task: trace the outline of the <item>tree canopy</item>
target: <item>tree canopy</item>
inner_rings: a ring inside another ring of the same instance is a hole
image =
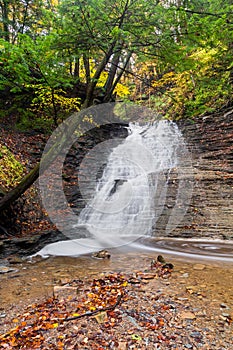
[[[0,88],[1,92],[0,107],[0,115],[17,114],[19,126],[23,127],[29,124],[33,127],[56,125],[72,112],[96,103],[108,102],[117,99],[129,99],[156,109],[163,116],[174,119],[185,117],[192,118],[204,113],[209,112],[231,102],[232,96],[233,5],[228,0],[191,0],[121,0],[2,0],[0,4]]]

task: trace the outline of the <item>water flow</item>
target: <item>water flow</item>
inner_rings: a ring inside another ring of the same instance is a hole
[[[86,206],[81,212],[76,228],[85,227],[91,235],[93,239],[92,246],[113,247],[132,242],[132,237],[137,238],[150,234],[153,227],[163,208],[166,198],[168,173],[171,169],[176,167],[178,163],[177,150],[180,146],[180,133],[176,125],[167,121],[160,121],[152,125],[143,126],[131,124],[128,129],[129,135],[120,145],[113,149],[110,155],[105,169],[101,178],[97,184],[94,198]]]

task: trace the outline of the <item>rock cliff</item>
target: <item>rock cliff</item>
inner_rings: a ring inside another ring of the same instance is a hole
[[[179,236],[206,237],[228,239],[233,238],[233,109],[229,109],[214,115],[205,116],[198,119],[194,123],[188,122],[180,123],[180,127],[192,155],[193,169],[193,184],[194,184],[192,201],[184,221],[185,225],[180,224],[178,228],[171,234]]]

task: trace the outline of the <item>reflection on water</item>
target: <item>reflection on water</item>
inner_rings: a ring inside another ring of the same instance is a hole
[[[142,240],[147,250],[148,249],[156,250],[162,253],[166,253],[187,258],[197,258],[202,259],[217,260],[229,262],[233,262],[233,241],[211,240],[207,241],[190,239],[180,239],[159,238],[155,239]]]

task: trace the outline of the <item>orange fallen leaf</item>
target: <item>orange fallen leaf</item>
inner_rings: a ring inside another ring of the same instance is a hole
[[[15,318],[11,321],[14,323],[18,323],[19,321],[19,319]]]

